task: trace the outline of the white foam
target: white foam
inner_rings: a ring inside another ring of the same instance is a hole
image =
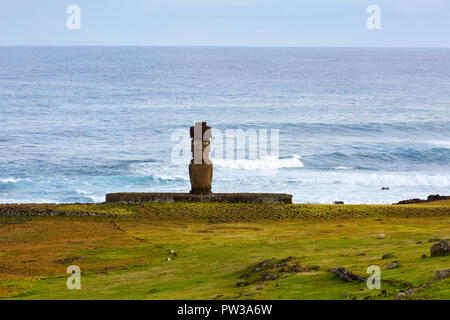
[[[23,180],[23,179],[7,178],[3,179],[0,179],[0,183],[1,182],[6,184],[7,183],[15,183]]]
[[[179,173],[184,173],[189,162],[188,160],[183,166],[175,167],[159,167],[153,162],[149,162],[137,163],[130,166],[131,174],[139,176],[149,177],[155,180],[166,181],[166,182],[171,181],[185,181],[190,180],[185,176]]]
[[[105,196],[90,196],[87,198],[90,198],[93,202],[98,203],[104,202],[105,200]]]
[[[285,168],[303,168],[304,166],[299,155],[293,155],[289,158],[265,157],[266,158],[250,160],[246,159],[221,159],[215,158],[211,159],[214,166],[224,168],[243,170],[273,170]]]
[[[410,172],[401,172],[395,173],[393,172],[367,173],[347,171],[328,172],[312,171],[303,171],[294,177],[290,176],[285,179],[285,182],[302,184],[307,185],[326,185],[339,184],[346,185],[369,186],[404,187],[450,187],[450,175],[445,173],[441,174],[414,173]]]
[[[433,145],[434,146],[440,148],[450,148],[450,140],[426,140],[422,141],[419,142],[421,142]]]
[[[161,180],[164,181],[178,181],[182,180],[185,181],[189,180],[187,177],[179,175],[173,175],[155,174],[150,175],[155,179]]]

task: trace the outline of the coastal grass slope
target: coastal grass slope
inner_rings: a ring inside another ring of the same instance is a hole
[[[189,203],[127,205],[123,204],[21,205],[0,205],[0,230],[0,298],[5,299],[393,299],[401,292],[411,292],[404,299],[450,299],[450,278],[436,280],[436,270],[450,269],[449,256],[430,257],[430,247],[439,239],[448,239],[450,235],[450,201],[413,205],[374,206],[366,205],[268,205]],[[364,282],[342,282],[329,269],[341,266],[360,276],[367,277],[366,270],[368,265],[378,265],[381,269],[382,286],[380,290],[369,290]],[[78,265],[82,272],[82,290],[68,290],[66,286],[68,265]],[[399,264],[396,268],[388,269],[387,265],[395,261]],[[76,214],[96,214],[96,216],[77,216]]]

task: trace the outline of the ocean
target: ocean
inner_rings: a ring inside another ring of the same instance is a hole
[[[328,203],[332,202],[386,204],[417,197],[423,198],[431,194],[450,195],[450,49],[360,48],[123,47],[0,47],[0,203],[37,203],[102,202],[107,192],[190,192],[188,163],[174,163],[171,156],[175,143],[171,136],[177,130],[186,130],[197,121],[207,121],[214,129],[224,132],[228,129],[279,130],[279,158],[259,159],[214,160],[213,192],[277,192],[293,194],[295,203]],[[277,170],[269,175],[261,170],[266,164]]]

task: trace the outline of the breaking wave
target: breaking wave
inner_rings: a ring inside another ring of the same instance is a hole
[[[22,179],[10,178],[3,178],[5,179],[0,179],[0,183],[3,184],[15,183],[18,182],[23,181],[27,181],[26,179]]]
[[[444,174],[398,173],[379,173],[335,172],[319,172],[317,171],[309,172],[304,171],[301,176],[285,178],[284,182],[290,184],[313,185],[337,185],[371,186],[382,187],[380,186],[390,187],[409,187],[442,187],[446,188],[450,187],[450,174]]]
[[[304,166],[303,162],[300,159],[302,158],[298,155],[293,155],[288,158],[266,157],[266,158],[250,160],[246,159],[234,159],[230,160],[226,159],[217,159],[215,158],[211,159],[215,167],[242,170],[272,170],[286,168],[303,168]]]

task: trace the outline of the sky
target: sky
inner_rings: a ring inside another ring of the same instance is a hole
[[[450,0],[263,0],[0,0],[0,45],[123,45],[200,46],[335,46],[370,47],[450,47]],[[371,4],[380,7],[380,29],[369,30],[366,24],[369,15],[366,11]],[[71,4],[80,7],[80,29],[68,29],[67,21],[70,16],[66,11]]]

